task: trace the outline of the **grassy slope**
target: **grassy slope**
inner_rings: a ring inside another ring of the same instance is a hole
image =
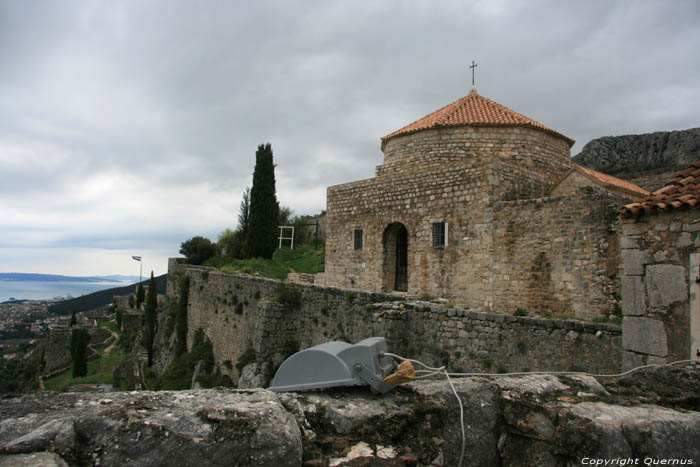
[[[220,269],[226,272],[232,272],[250,274],[258,274],[265,277],[281,280],[284,280],[289,272],[293,270],[300,273],[313,274],[324,271],[325,250],[314,250],[312,246],[308,245],[304,245],[293,250],[285,249],[277,250],[272,260],[267,260],[259,258],[240,260],[236,260],[221,267]]]

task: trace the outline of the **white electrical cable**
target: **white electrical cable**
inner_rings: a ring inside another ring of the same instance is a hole
[[[523,372],[501,373],[450,373],[451,376],[479,376],[483,377],[500,376],[513,376],[550,374],[555,375],[582,375],[602,378],[621,377],[646,368],[667,366],[671,366],[682,363],[690,363],[697,360],[679,360],[674,362],[659,364],[652,364],[640,366],[619,374],[597,374],[585,372],[563,371],[539,371]]]
[[[700,362],[696,360],[682,360],[661,364],[652,364],[640,366],[619,374],[596,374],[584,372],[560,371],[543,371],[500,373],[448,373],[445,366],[434,368],[427,365],[417,360],[407,358],[391,353],[385,352],[384,355],[390,357],[409,362],[422,366],[426,370],[415,370],[415,374],[421,374],[414,379],[421,379],[430,377],[444,373],[460,407],[460,415],[462,442],[461,454],[459,461],[459,467],[461,467],[465,450],[466,438],[464,420],[464,411],[461,399],[458,394],[451,380],[450,376],[454,376],[463,377],[468,376],[481,377],[537,375],[547,374],[558,375],[582,375],[601,378],[620,377],[627,375],[645,368],[668,366],[684,363]]]
[[[459,459],[458,467],[462,466],[465,450],[466,440],[466,436],[464,420],[464,410],[462,402],[451,380],[450,375],[447,371],[445,366],[437,368],[430,367],[427,365],[417,360],[410,359],[391,353],[384,353],[385,356],[396,358],[404,361],[408,361],[426,368],[426,370],[415,370],[416,373],[427,373],[421,376],[416,376],[416,379],[430,377],[443,372],[447,379],[452,391],[458,402],[460,410],[460,415],[461,437],[462,441],[461,446],[461,451]]]

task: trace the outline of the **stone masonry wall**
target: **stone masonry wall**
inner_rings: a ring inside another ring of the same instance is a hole
[[[518,308],[540,313],[546,312],[556,315],[589,320],[616,313],[619,309],[620,281],[618,271],[618,229],[617,209],[629,199],[615,196],[604,190],[592,187],[582,187],[570,196],[496,203],[493,208],[494,242],[492,260],[494,308],[500,311],[512,313]]]
[[[212,342],[215,359],[220,369],[235,381],[240,377],[235,365],[248,349],[254,350],[256,362],[274,362],[278,364],[294,351],[332,340],[355,342],[371,336],[387,337],[390,351],[437,365],[447,361],[452,370],[479,371],[563,370],[582,369],[598,372],[617,372],[621,358],[621,330],[615,326],[564,320],[552,320],[492,314],[451,308],[428,302],[413,302],[399,296],[301,284],[282,283],[267,279],[224,273],[208,268],[178,264],[171,259],[168,277],[168,292],[176,294],[176,287],[170,287],[182,273],[190,275],[190,290],[188,306],[188,348],[195,331],[201,327]],[[278,302],[280,286],[299,291],[301,299],[299,307]]]
[[[690,268],[691,254],[700,252],[700,210],[691,210],[665,212],[639,218],[626,218],[622,220],[623,235],[621,239],[621,253],[623,262],[622,293],[624,319],[623,324],[624,335],[623,344],[624,352],[623,367],[627,369],[646,364],[663,363],[691,358],[691,335],[690,331],[691,313],[698,313],[697,309],[691,311],[691,296],[697,296],[699,286],[694,282],[698,276],[697,266]]]

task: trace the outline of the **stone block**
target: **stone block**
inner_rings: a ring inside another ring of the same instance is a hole
[[[667,336],[663,322],[648,318],[628,316],[623,321],[623,350],[664,357],[668,354]]]
[[[644,275],[644,265],[651,263],[651,257],[648,252],[634,249],[626,249],[621,252],[623,267],[625,275]]]
[[[622,306],[623,314],[627,316],[640,316],[646,313],[644,289],[641,276],[623,276],[622,281]]]
[[[675,245],[679,248],[684,248],[693,245],[693,240],[690,232],[682,232],[679,237]]]
[[[639,248],[640,244],[640,236],[636,235],[637,236],[625,236],[621,237],[620,242],[620,247],[624,249],[628,249],[632,248],[635,249]]]
[[[644,281],[649,306],[654,308],[667,307],[676,302],[683,302],[688,300],[688,288],[686,280],[686,271],[683,266],[666,264],[659,264],[647,266],[646,275]]]

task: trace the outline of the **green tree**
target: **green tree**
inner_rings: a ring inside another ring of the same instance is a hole
[[[253,177],[253,183],[250,194],[250,204],[249,227],[247,238],[248,252],[247,256],[252,257],[271,258],[277,246],[279,213],[279,207],[276,196],[273,156],[271,144],[259,145],[256,154],[256,162]]]
[[[282,206],[278,208],[279,215],[278,213],[278,225],[290,225],[293,221],[293,213],[292,209],[288,206]]]
[[[87,376],[87,347],[89,340],[89,335],[86,329],[79,329],[73,329],[71,333],[71,354],[73,366],[72,375],[74,378]]]
[[[70,324],[71,327],[77,325],[77,320],[76,313],[74,310],[72,313]]]
[[[217,243],[218,248],[224,258],[238,259],[243,257],[244,245],[244,236],[242,232],[238,231],[233,231],[227,228],[222,232],[219,235]]]
[[[145,307],[146,329],[146,333],[145,340],[148,357],[148,367],[152,366],[154,341],[157,322],[157,292],[155,278],[152,270],[146,297]]]
[[[250,187],[246,187],[246,188],[242,196],[242,201],[241,201],[238,219],[238,225],[237,230],[245,236],[247,235],[249,227],[250,213],[250,195],[251,191]]]
[[[208,239],[200,236],[195,236],[181,244],[180,253],[185,256],[189,264],[200,265],[217,254],[217,246]]]
[[[189,291],[189,287],[190,281],[189,276],[185,275],[181,279],[179,284],[180,292],[178,303],[176,318],[176,330],[177,340],[175,350],[175,358],[179,357],[187,352],[187,335],[188,331],[187,310]]]
[[[136,310],[140,309],[142,303],[144,302],[145,298],[145,291],[143,285],[143,283],[139,283],[139,285],[137,289],[136,300]]]

